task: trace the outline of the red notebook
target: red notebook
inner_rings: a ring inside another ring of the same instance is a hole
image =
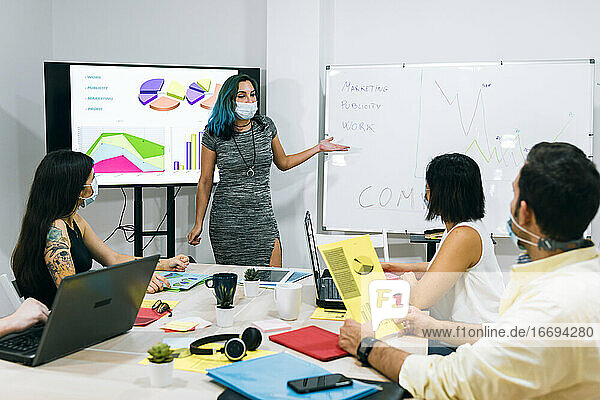
[[[166,315],[167,315],[168,311],[166,311],[161,314],[158,313],[151,308],[145,308],[140,308],[133,326],[145,326],[161,318]]]
[[[321,361],[328,361],[343,357],[349,354],[338,346],[339,335],[316,326],[312,325],[310,326],[279,334],[272,335],[268,338],[274,342],[292,349]]]

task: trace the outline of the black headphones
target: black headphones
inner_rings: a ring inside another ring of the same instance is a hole
[[[546,238],[540,238],[537,245],[539,249],[549,251],[561,250],[566,251],[587,247],[591,246],[590,242],[584,238],[582,238],[575,240],[563,242],[552,239]]]
[[[222,334],[209,336],[196,340],[190,344],[190,353],[198,355],[210,355],[218,353],[224,353],[227,358],[231,361],[239,361],[246,355],[246,351],[252,351],[257,349],[260,345],[262,341],[262,334],[257,328],[251,327],[247,327],[241,335],[237,334]],[[219,349],[211,349],[199,348],[203,345],[222,341],[226,341],[225,345]]]

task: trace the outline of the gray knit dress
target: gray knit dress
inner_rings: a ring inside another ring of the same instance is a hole
[[[216,160],[220,178],[214,193],[209,223],[209,235],[216,263],[220,264],[262,266],[268,266],[275,241],[279,236],[278,228],[273,211],[270,188],[270,170],[273,159],[271,142],[277,134],[277,130],[272,120],[266,116],[256,115],[252,120],[252,129],[237,133],[229,140],[223,140],[212,135],[205,133],[202,138],[202,145],[216,153]],[[247,176],[249,166],[254,170],[254,176]],[[254,158],[252,130],[254,134],[254,144],[257,156]]]

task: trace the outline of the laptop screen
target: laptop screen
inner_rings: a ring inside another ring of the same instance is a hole
[[[320,277],[321,279],[320,269],[315,241],[313,228],[310,213],[311,212],[307,211],[305,216],[305,220],[304,222],[305,226],[305,230],[309,254],[313,270],[315,282],[318,286],[320,283]]]

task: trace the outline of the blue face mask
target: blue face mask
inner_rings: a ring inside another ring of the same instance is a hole
[[[84,208],[94,202],[97,197],[98,193],[98,185],[95,175],[94,177],[91,184],[86,184],[83,186],[88,186],[92,188],[93,192],[91,196],[87,198],[79,197],[79,198],[83,200],[81,207]]]
[[[429,200],[427,198],[427,192],[429,191],[426,187],[423,198],[424,203],[427,208],[428,210],[429,208]]]
[[[517,234],[513,231],[511,222],[515,224],[518,228],[527,233],[539,239],[540,237],[532,233],[519,225],[515,220],[512,213],[507,221],[507,230],[513,243],[521,250],[524,251],[527,249],[519,242],[524,242],[538,248],[538,244],[522,238],[516,235]]]

